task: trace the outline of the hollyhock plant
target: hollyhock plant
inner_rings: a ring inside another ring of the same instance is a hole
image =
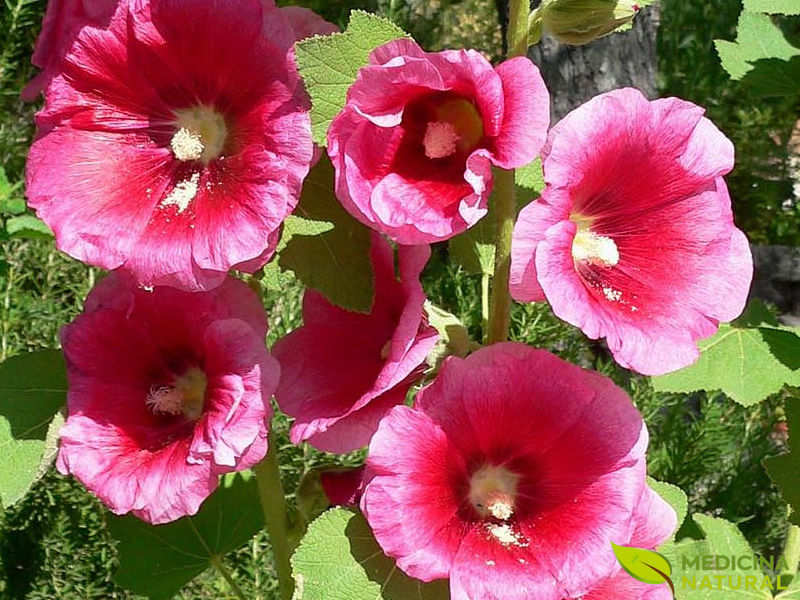
[[[729,195],[723,176],[734,167],[733,144],[703,115],[703,108],[676,98],[649,101],[636,89],[620,89],[594,98],[565,117],[552,130],[542,156],[546,187],[540,199],[523,208],[515,228],[512,247],[511,294],[518,301],[548,300],[557,316],[580,328],[591,338],[604,337],[618,363],[647,375],[662,374],[692,364],[699,355],[696,341],[714,334],[720,321],[730,321],[743,312],[754,268],[746,236],[734,226]]]
[[[465,359],[448,358],[436,380],[418,394],[414,408],[396,406],[382,421],[370,444],[367,462],[369,477],[360,505],[381,547],[407,574],[425,581],[449,577],[453,600],[558,600],[583,596],[619,570],[610,542],[628,546],[633,540],[655,542],[671,534],[677,521],[673,510],[646,485],[645,453],[648,437],[643,421],[625,393],[605,377],[570,364],[546,352],[515,343],[501,343],[480,350]]]
[[[62,473],[74,475],[116,514],[132,513],[154,525],[196,513],[202,501],[216,489],[220,474],[250,468],[264,457],[267,449],[267,420],[271,415],[269,400],[278,384],[279,366],[265,349],[266,317],[258,297],[243,283],[229,278],[212,292],[190,293],[159,286],[151,292],[139,289],[128,276],[114,272],[97,285],[87,298],[85,311],[61,331],[68,376],[67,421],[61,429],[57,467]]]
[[[312,156],[308,99],[296,70],[291,49],[296,36],[283,12],[255,0],[124,0],[106,29],[83,26],[60,64],[60,71],[47,88],[45,108],[36,117],[39,133],[29,153],[27,179],[29,203],[55,232],[58,248],[83,261],[109,269],[124,268],[143,286],[169,285],[189,290],[209,289],[221,283],[231,267],[251,272],[261,267],[274,252],[282,221],[295,208]]]
[[[452,237],[476,223],[487,211],[487,201],[492,188],[492,165],[508,169],[525,165],[536,157],[544,143],[549,122],[549,96],[537,68],[525,57],[512,58],[494,69],[482,55],[472,50],[425,53],[412,39],[399,39],[375,49],[347,94],[347,103],[328,130],[328,151],[336,169],[336,193],[343,206],[361,222],[403,244],[431,243]]]
[[[423,307],[425,299],[419,276],[430,255],[428,246],[398,247],[398,280],[395,275],[394,253],[390,244],[378,234],[373,234],[371,252],[375,286],[374,306],[369,314],[351,312],[334,306],[315,290],[306,290],[303,302],[303,325],[275,344],[272,352],[281,364],[282,374],[276,397],[280,408],[295,419],[290,436],[293,443],[307,441],[318,449],[333,452],[347,452],[367,445],[381,418],[393,406],[403,403],[410,386],[420,378],[425,368],[426,357],[438,340],[437,332],[428,324]]]

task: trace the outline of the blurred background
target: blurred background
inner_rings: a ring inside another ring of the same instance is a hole
[[[554,121],[595,93],[634,84],[651,97],[678,96],[701,105],[736,146],[737,166],[728,179],[737,223],[753,242],[759,270],[754,292],[774,305],[787,321],[800,317],[800,97],[767,99],[753,95],[721,68],[712,40],[735,38],[741,0],[663,0],[642,10],[633,29],[575,49],[546,38],[529,55],[540,66],[551,90]],[[785,450],[786,435],[782,405],[789,391],[747,410],[719,394],[656,394],[644,379],[616,367],[601,344],[586,339],[580,331],[559,322],[544,305],[514,306],[511,338],[552,349],[566,359],[602,370],[627,389],[645,417],[651,432],[650,475],[679,486],[689,494],[690,511],[721,516],[738,524],[756,551],[769,556],[779,553],[786,527],[786,507],[765,473],[761,460]],[[58,253],[47,231],[18,231],[14,219],[24,214],[24,164],[34,131],[33,114],[41,104],[24,104],[18,93],[35,72],[29,61],[47,0],[2,0],[0,7],[0,360],[28,350],[58,347],[58,328],[75,316],[99,272]],[[135,597],[113,583],[116,549],[105,527],[103,507],[74,481],[49,472],[22,502],[0,513],[0,599],[127,599]],[[308,6],[344,28],[350,9],[363,8],[392,18],[430,51],[451,47],[474,47],[496,61],[502,56],[506,3],[501,0],[313,0],[277,3]],[[458,315],[477,337],[480,329],[480,277],[467,274],[447,260],[447,247],[437,248],[423,280],[432,302]],[[269,545],[263,534],[227,559],[249,598],[273,598]],[[286,490],[292,492],[307,469],[337,459],[288,443],[286,421],[278,423]],[[283,293],[266,297],[271,342],[299,324],[301,285],[292,283]],[[179,598],[228,598],[228,585],[211,570],[191,583]],[[776,18],[789,42],[800,47],[799,22]],[[346,464],[356,464],[362,457],[357,453],[344,458]],[[683,535],[696,533],[686,524]]]

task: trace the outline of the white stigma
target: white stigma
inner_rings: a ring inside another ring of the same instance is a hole
[[[192,161],[199,160],[203,154],[204,148],[202,137],[199,132],[183,127],[181,127],[174,135],[170,143],[174,156],[181,161]]]
[[[512,517],[514,512],[513,507],[508,501],[497,499],[492,499],[487,507],[491,515],[500,520],[506,521]]]
[[[170,142],[170,146],[176,159],[183,161],[202,161],[205,165],[220,156],[227,141],[228,133],[226,122],[223,116],[210,106],[199,105],[194,107],[175,111],[175,132]]]
[[[428,158],[435,159],[444,158],[450,156],[456,152],[457,148],[457,142],[461,139],[452,123],[444,121],[428,122],[423,142],[425,153]]]
[[[161,207],[176,206],[178,214],[183,213],[197,194],[200,174],[196,171],[189,179],[179,182],[165,198],[161,203]]]
[[[479,515],[485,518],[490,517],[502,521],[508,521],[514,515],[515,509],[514,504],[519,477],[501,466],[486,465],[473,474],[470,481],[469,500]]]
[[[598,235],[589,230],[579,230],[574,237],[572,245],[572,253],[573,259],[577,262],[586,262],[600,266],[609,267],[616,266],[619,262],[620,258],[618,248],[616,244],[612,238]]]
[[[177,388],[165,386],[159,387],[153,386],[150,390],[146,399],[146,404],[152,412],[164,414],[177,415],[183,413],[183,395]]]

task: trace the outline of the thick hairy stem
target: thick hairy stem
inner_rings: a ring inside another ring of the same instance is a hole
[[[511,301],[509,283],[511,242],[515,216],[514,179],[514,171],[496,171],[495,180],[495,193],[493,199],[494,204],[492,208],[495,213],[497,221],[497,230],[495,244],[495,269],[492,283],[491,304],[488,339],[489,344],[506,341],[508,337],[510,317]]]
[[[277,455],[277,445],[274,435],[270,432],[268,453],[263,461],[254,467],[260,500],[264,514],[266,529],[269,535],[273,552],[274,564],[279,582],[280,596],[282,600],[291,600],[293,594],[294,584],[290,561],[290,549],[288,537],[287,516],[287,506],[284,492],[280,477],[279,466]]]
[[[495,244],[495,268],[492,286],[488,344],[505,341],[508,337],[510,317],[511,299],[509,289],[509,280],[511,241],[516,212],[515,208],[514,171],[497,171],[495,179],[495,190],[493,210],[497,220],[497,228]],[[530,13],[530,0],[511,0],[509,4],[509,19],[507,33],[508,58],[526,55],[528,47],[528,24]]]

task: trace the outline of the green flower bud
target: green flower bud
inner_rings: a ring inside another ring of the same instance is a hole
[[[629,25],[643,4],[642,0],[592,0],[544,0],[539,9],[543,29],[561,42],[573,45],[583,45]]]

